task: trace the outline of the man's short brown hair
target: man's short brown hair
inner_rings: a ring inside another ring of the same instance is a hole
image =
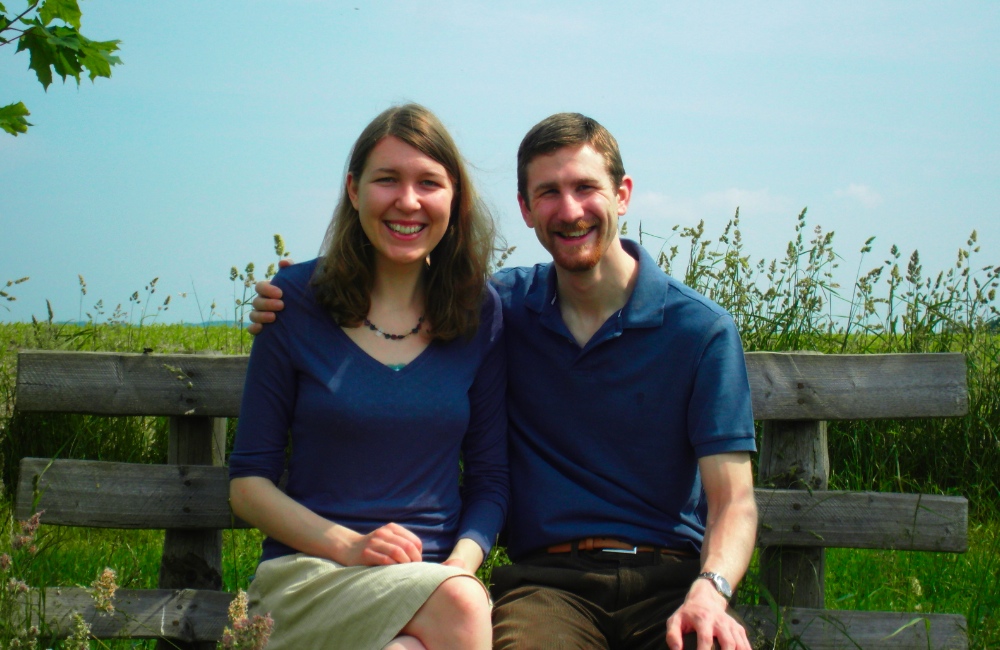
[[[518,191],[526,205],[530,205],[527,189],[527,165],[538,156],[551,153],[563,147],[589,144],[605,159],[606,167],[614,188],[619,188],[625,175],[625,171],[617,141],[609,131],[594,119],[578,113],[557,113],[536,124],[524,137],[519,147],[517,157],[517,175]]]

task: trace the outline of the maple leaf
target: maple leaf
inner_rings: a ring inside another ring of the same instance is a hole
[[[0,107],[0,128],[12,135],[16,136],[20,133],[26,132],[28,127],[33,125],[23,118],[31,114],[22,102],[18,103]],[[3,5],[0,5],[1,10]]]
[[[53,19],[57,18],[79,31],[81,24],[81,18],[82,14],[79,8],[77,0],[45,0],[39,9],[39,15],[44,25],[48,25]]]

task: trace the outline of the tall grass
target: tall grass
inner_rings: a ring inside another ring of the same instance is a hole
[[[864,243],[846,272],[847,259],[834,251],[834,234],[809,226],[803,210],[782,259],[754,261],[744,247],[738,212],[716,237],[707,236],[703,225],[676,229],[665,238],[638,229],[647,247],[661,241],[660,267],[729,309],[738,324],[747,350],[811,350],[828,353],[930,352],[957,351],[967,355],[971,413],[964,418],[830,423],[831,488],[967,495],[971,506],[970,552],[964,555],[836,550],[829,551],[827,601],[831,607],[957,612],[967,615],[973,648],[1000,647],[998,557],[1000,545],[1000,357],[1000,320],[996,305],[1000,266],[982,264],[975,232],[958,248],[955,265],[944,271],[926,272],[916,251],[906,257],[893,245],[884,257],[875,257],[873,239]],[[83,416],[21,415],[13,411],[16,350],[32,348],[78,350],[246,353],[251,342],[242,327],[254,279],[254,265],[230,270],[237,327],[166,325],[157,320],[169,302],[152,309],[155,280],[107,316],[100,300],[90,312],[82,311],[86,285],[81,276],[81,313],[87,316],[85,324],[60,324],[51,316],[28,323],[0,323],[0,488],[10,491],[19,458],[31,455],[156,462],[165,459],[166,422],[158,418],[103,418]],[[104,564],[113,564],[125,586],[154,587],[163,534],[49,530],[42,525],[44,544],[27,577],[34,584],[88,584]],[[226,589],[245,587],[256,561],[260,539],[251,531],[226,532]],[[0,505],[0,520],[9,520],[10,505]],[[277,236],[275,244],[279,258],[287,256]],[[497,266],[508,262],[509,249]]]

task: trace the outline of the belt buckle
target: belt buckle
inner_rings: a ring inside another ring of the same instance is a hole
[[[637,555],[639,547],[635,546],[631,549],[617,549],[611,548],[601,549],[602,552],[625,554]]]

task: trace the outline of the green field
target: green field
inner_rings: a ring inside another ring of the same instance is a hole
[[[832,235],[807,229],[803,213],[784,259],[753,262],[742,246],[737,217],[718,238],[708,239],[701,228],[679,230],[661,255],[660,266],[729,309],[739,325],[747,350],[813,350],[830,354],[961,351],[968,356],[971,413],[954,419],[830,423],[831,488],[963,495],[970,501],[970,550],[964,554],[830,550],[827,555],[826,603],[829,608],[959,613],[967,617],[972,648],[1000,648],[1000,409],[1000,331],[995,299],[1000,266],[981,264],[974,233],[959,251],[957,265],[940,273],[926,274],[916,253],[904,260],[894,247],[869,271],[861,270],[871,242],[862,251],[862,262],[851,286],[836,286],[834,267],[841,259],[832,249]],[[35,553],[12,549],[10,495],[19,458],[30,456],[164,462],[167,424],[158,418],[21,415],[14,411],[13,386],[17,349],[46,349],[177,352],[211,350],[227,354],[246,354],[251,339],[238,327],[166,325],[111,319],[83,324],[60,324],[49,318],[30,323],[0,324],[3,345],[0,360],[0,554],[11,554],[13,565],[0,569],[4,589],[0,588],[0,649],[8,646],[14,633],[10,580],[22,580],[29,585],[89,585],[106,565],[116,569],[120,587],[155,587],[162,533],[56,529],[41,525]],[[226,532],[226,589],[245,588],[255,563],[260,539],[255,531]],[[743,598],[757,598],[752,570],[741,592]],[[134,647],[123,642],[95,647]]]

